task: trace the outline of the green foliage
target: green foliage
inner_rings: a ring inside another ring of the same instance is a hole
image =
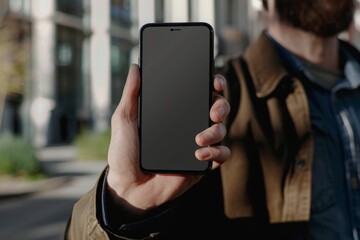
[[[110,130],[101,133],[95,132],[89,130],[85,130],[79,135],[77,137],[74,142],[75,146],[77,149],[77,154],[76,158],[79,160],[105,160],[107,159],[107,155],[110,138]]]
[[[9,133],[5,133],[0,136],[0,174],[6,175],[26,177],[29,178],[37,178],[41,175],[40,164],[36,157],[35,151],[32,146],[20,137],[16,137]]]

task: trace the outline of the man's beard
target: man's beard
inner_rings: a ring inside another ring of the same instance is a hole
[[[295,27],[322,37],[329,37],[337,35],[348,28],[352,22],[355,5],[353,0],[276,0],[276,8],[281,21],[283,21]]]

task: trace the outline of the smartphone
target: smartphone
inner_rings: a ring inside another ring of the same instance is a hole
[[[201,22],[194,23],[153,23],[145,24],[140,30],[140,57],[139,61],[141,78],[139,117],[140,165],[142,171],[150,173],[165,173],[204,174],[211,169],[211,161],[199,161],[195,156],[195,152],[199,147],[195,141],[195,136],[210,126],[211,122],[209,115],[212,100],[213,78],[213,28],[209,24]]]

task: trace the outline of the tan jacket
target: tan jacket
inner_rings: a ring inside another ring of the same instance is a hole
[[[96,201],[97,191],[97,186],[96,186],[86,194],[74,205],[70,220],[66,229],[65,235],[64,239],[69,240],[104,240],[109,238],[105,230],[101,227],[96,213],[100,210],[96,208],[97,204]]]
[[[263,33],[258,40],[246,50],[244,57],[248,66],[249,73],[252,78],[255,92],[253,101],[238,58],[232,60],[226,75],[230,82],[234,75],[238,76],[240,82],[239,86],[240,102],[237,114],[228,132],[230,141],[231,157],[221,168],[225,205],[225,213],[229,218],[252,216],[255,212],[264,211],[268,213],[270,223],[309,220],[310,213],[312,156],[313,152],[313,141],[310,131],[310,120],[309,109],[304,88],[298,79],[290,77],[282,65],[272,44]],[[229,91],[225,95],[229,97]]]
[[[232,60],[224,73],[228,81],[239,81],[239,87],[225,93],[231,103],[230,93],[236,91],[240,99],[239,108],[232,124],[228,131],[228,142],[232,152],[229,160],[221,168],[225,213],[230,218],[242,217],[265,214],[270,223],[309,220],[310,211],[311,175],[313,141],[310,131],[310,119],[308,106],[304,88],[298,79],[290,78],[282,65],[272,45],[265,36],[261,35],[259,39],[246,50],[244,57],[248,65],[249,73],[252,77],[255,92],[251,94],[238,58]],[[79,200],[74,207],[71,221],[67,233],[67,239],[109,239],[96,218],[96,187]]]

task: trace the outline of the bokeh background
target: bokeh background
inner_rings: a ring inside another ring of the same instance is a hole
[[[0,239],[62,239],[65,226],[73,205],[80,197],[94,185],[99,174],[105,167],[111,115],[119,101],[130,64],[137,63],[139,30],[142,25],[149,22],[172,22],[205,21],[212,25],[215,31],[215,66],[220,69],[228,59],[243,53],[245,47],[253,41],[266,26],[261,0],[83,0],[0,0]],[[360,47],[360,8],[357,7],[353,23],[348,30],[340,34],[340,38],[352,42],[356,47]]]
[[[144,23],[170,21],[206,21],[214,27],[216,36],[216,65],[221,66],[227,57],[240,54],[249,42],[255,39],[265,24],[262,12],[262,4],[260,0],[148,0],[144,1],[128,0],[0,0],[0,82],[1,86],[0,109],[1,133],[10,132],[16,135],[22,135],[36,147],[55,145],[71,144],[77,136],[86,130],[102,132],[109,128],[109,119],[121,96],[122,90],[129,65],[137,62],[138,48],[138,30]],[[356,14],[354,27],[342,36],[358,44],[358,34],[356,30],[356,20],[360,21],[360,14]]]

